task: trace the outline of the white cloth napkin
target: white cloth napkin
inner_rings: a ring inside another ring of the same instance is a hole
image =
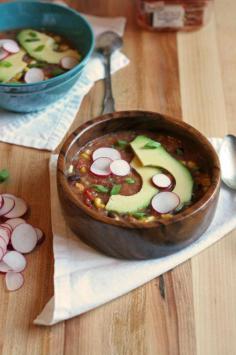
[[[40,315],[35,319],[34,323],[42,325],[52,325],[61,321],[78,315],[92,309],[120,296],[132,290],[178,265],[197,254],[217,241],[236,227],[236,193],[223,186],[221,188],[219,201],[215,217],[210,227],[201,237],[201,238],[186,248],[172,255],[158,259],[143,261],[132,261],[120,260],[108,257],[94,250],[87,246],[75,237],[66,225],[60,206],[57,193],[56,180],[56,169],[57,155],[52,155],[50,163],[51,193],[51,201],[54,259],[54,296],[47,304]],[[222,140],[215,138],[211,140],[217,151]]]
[[[96,81],[104,78],[104,67],[100,56],[94,54],[88,63],[79,80],[63,99],[61,99],[42,111],[25,114],[9,112],[0,109],[0,141],[30,147],[52,151],[59,145],[72,123],[84,97],[92,87]],[[96,36],[105,31],[111,30],[123,37],[126,19],[121,17],[113,18],[104,18],[85,15],[92,27]],[[126,66],[129,62],[128,58],[118,50],[112,56],[111,67],[112,73]]]

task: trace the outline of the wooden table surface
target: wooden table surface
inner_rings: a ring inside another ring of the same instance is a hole
[[[47,236],[46,242],[36,251],[28,256],[28,266],[25,272],[26,283],[22,289],[14,293],[5,292],[3,276],[0,280],[0,340],[1,354],[6,355],[160,355],[236,355],[236,232],[232,233],[210,248],[171,271],[122,297],[76,318],[61,323],[52,327],[40,327],[32,324],[33,320],[53,294],[52,278],[53,272],[52,238],[50,220],[49,182],[48,165],[49,153],[1,143],[1,166],[5,166],[11,171],[11,179],[5,184],[1,184],[1,191],[8,191],[24,197],[31,206],[30,222],[44,230]],[[146,32],[137,27],[134,17],[134,0],[73,0],[69,4],[81,11],[102,16],[126,16],[128,20],[124,41],[124,51],[131,60],[131,65],[113,75],[113,84],[117,110],[128,109],[144,109],[157,111],[182,118],[209,136],[223,136],[227,131],[236,134],[236,68],[235,23],[236,4],[235,0],[215,0],[215,15],[209,26],[200,31],[176,35],[171,33],[159,34]],[[102,106],[103,82],[98,82],[86,97],[70,131],[83,122],[100,114]]]

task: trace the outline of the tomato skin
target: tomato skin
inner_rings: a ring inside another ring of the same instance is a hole
[[[86,198],[87,198],[92,201],[96,198],[94,197],[96,197],[94,192],[89,188],[88,188],[86,189],[85,189],[84,193]]]
[[[84,201],[85,205],[90,208],[92,208],[93,205],[91,200],[89,198],[85,198]]]

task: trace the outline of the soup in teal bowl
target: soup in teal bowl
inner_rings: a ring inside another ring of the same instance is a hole
[[[20,1],[0,4],[0,93],[0,107],[7,110],[18,112],[30,112],[40,110],[65,96],[79,78],[92,53],[94,46],[94,36],[88,21],[77,12],[65,6],[47,3]],[[22,70],[19,73],[19,65]]]

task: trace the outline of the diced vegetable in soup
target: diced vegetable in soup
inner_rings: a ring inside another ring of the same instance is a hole
[[[189,143],[175,137],[160,133],[120,131],[116,133],[100,137],[88,143],[73,157],[68,172],[68,182],[77,196],[86,206],[100,214],[118,220],[139,221],[148,223],[163,220],[170,219],[200,199],[210,186],[211,180],[206,161]]]
[[[0,33],[0,83],[33,83],[43,81],[62,74],[76,66],[80,62],[81,56],[79,53],[67,40],[60,36],[52,33],[31,29],[24,29],[22,30],[14,30]]]

